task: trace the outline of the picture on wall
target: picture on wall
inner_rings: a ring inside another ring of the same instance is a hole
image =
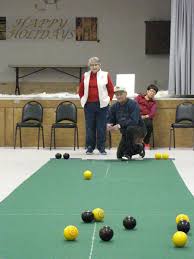
[[[76,41],[96,41],[98,40],[97,33],[97,17],[76,17]]]
[[[0,40],[6,40],[6,17],[0,17]]]

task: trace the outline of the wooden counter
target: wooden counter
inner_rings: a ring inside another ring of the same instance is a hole
[[[158,107],[156,116],[154,120],[154,125],[155,147],[168,147],[169,143],[169,131],[170,125],[173,121],[174,123],[176,107],[180,102],[189,101],[194,103],[194,99],[169,99],[161,100],[157,100]],[[21,121],[21,116],[22,108],[28,100],[11,99],[9,100],[0,100],[0,119],[1,123],[0,136],[0,146],[11,147],[13,146],[14,134],[16,122]],[[44,109],[44,118],[43,122],[45,138],[45,145],[48,147],[50,143],[50,137],[51,125],[55,120],[55,111],[58,104],[65,99],[51,100],[47,100],[35,99],[43,105]],[[192,147],[192,130],[188,129],[176,129],[176,147]],[[73,146],[73,131],[70,129],[58,129],[58,134],[56,134],[56,144],[58,147],[63,146]],[[79,100],[70,100],[77,105],[78,109],[78,120],[79,136],[80,146],[85,146],[85,122],[83,110],[80,105]],[[22,129],[23,146],[37,146],[37,136],[36,129]],[[112,134],[113,142],[113,146],[117,146],[121,135],[117,133]],[[17,141],[17,145],[20,143]]]

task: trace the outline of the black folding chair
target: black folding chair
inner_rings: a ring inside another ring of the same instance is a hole
[[[172,133],[173,135],[174,149],[175,147],[175,129],[179,128],[190,129],[192,128],[193,130],[193,150],[194,148],[194,106],[192,103],[188,102],[184,102],[184,103],[179,104],[176,109],[176,113],[175,122],[171,124],[170,131],[169,150],[171,149],[171,145]]]
[[[52,146],[53,139],[54,137],[54,148],[56,148],[56,131],[55,129],[63,128],[64,129],[70,129],[70,128],[74,129],[74,151],[77,143],[77,148],[79,148],[79,139],[78,135],[77,118],[77,108],[75,104],[69,101],[64,101],[59,104],[56,109],[56,120],[54,124],[52,124],[51,131],[50,148],[51,150]]]
[[[40,134],[40,129],[42,133],[42,137],[43,147],[44,149],[44,135],[42,121],[43,123],[43,109],[42,105],[38,102],[34,101],[29,101],[29,102],[25,104],[22,110],[22,117],[21,122],[16,123],[15,133],[14,148],[15,149],[16,147],[17,131],[19,128],[20,140],[20,148],[22,148],[22,139],[21,128],[38,128],[38,148],[39,150]]]

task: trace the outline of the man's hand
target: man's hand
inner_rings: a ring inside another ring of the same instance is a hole
[[[113,127],[113,124],[107,124],[107,131],[111,131]]]
[[[144,119],[149,118],[149,115],[141,115],[141,118]]]
[[[119,124],[115,124],[117,125],[112,126],[112,130],[119,130],[120,129],[120,125]]]

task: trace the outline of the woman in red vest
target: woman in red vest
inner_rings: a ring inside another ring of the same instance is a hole
[[[84,73],[81,80],[79,90],[79,94],[81,102],[82,107],[84,107],[85,118],[86,124],[86,154],[93,154],[93,150],[94,150],[96,146],[99,151],[101,155],[106,155],[105,147],[106,133],[107,112],[108,112],[109,103],[112,99],[114,94],[114,87],[108,72],[102,71],[100,61],[98,57],[93,57],[89,59],[88,64],[90,71]]]

